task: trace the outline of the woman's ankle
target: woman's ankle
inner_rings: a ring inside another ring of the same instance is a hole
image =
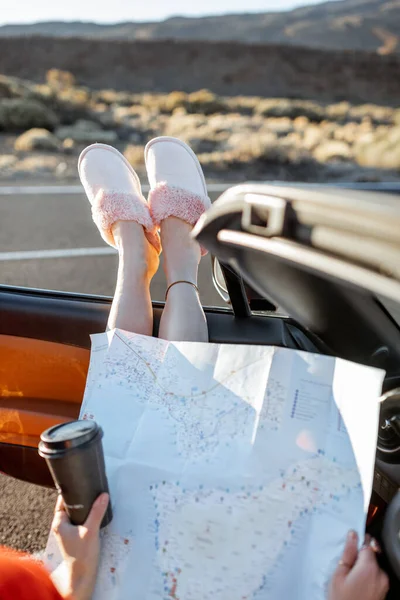
[[[168,285],[177,280],[187,280],[196,284],[198,268],[201,258],[201,252],[199,244],[191,237],[192,226],[178,218],[171,217],[164,220],[161,225],[161,237],[164,255],[164,269],[166,276]]]
[[[114,240],[118,250],[119,256],[119,269],[123,271],[130,280],[134,279],[139,284],[140,281],[151,280],[158,268],[159,264],[159,257],[157,252],[147,239],[142,226],[135,222],[129,221],[119,221],[114,224],[113,229]]]

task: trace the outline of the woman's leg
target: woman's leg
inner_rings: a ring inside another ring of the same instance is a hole
[[[193,341],[208,342],[208,331],[206,319],[196,289],[188,283],[178,283],[169,289],[165,307],[162,315],[159,332],[159,337],[167,340],[178,341]],[[169,217],[161,222],[161,239],[164,255],[164,266],[168,286],[178,281],[187,281],[197,285],[198,268],[201,257],[200,245],[190,237],[192,226],[177,217]]]
[[[108,329],[120,328],[131,332],[151,336],[153,328],[153,316],[150,292],[150,282],[158,268],[159,260],[158,254],[154,247],[150,244],[145,236],[143,228],[140,224],[132,221],[117,221],[113,226],[112,232],[119,254],[119,263],[116,288],[108,322]]]
[[[151,335],[153,327],[153,316],[149,288],[151,280],[159,265],[158,254],[161,248],[158,234],[151,217],[149,207],[142,194],[140,180],[135,172],[123,156],[116,149],[104,144],[91,144],[81,153],[78,163],[79,175],[92,209],[92,217],[105,241],[119,250],[119,264],[116,288],[108,322],[108,329],[119,328],[136,333]]]

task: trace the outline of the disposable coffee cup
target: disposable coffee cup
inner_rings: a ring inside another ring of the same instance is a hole
[[[86,520],[94,502],[101,493],[109,491],[105,468],[104,456],[102,443],[103,431],[94,421],[84,420],[77,420],[49,428],[41,434],[41,440],[39,444],[39,453],[46,461],[58,492],[62,495],[67,513],[71,522],[75,525],[82,525]],[[109,524],[112,519],[111,501],[101,524],[102,528]]]

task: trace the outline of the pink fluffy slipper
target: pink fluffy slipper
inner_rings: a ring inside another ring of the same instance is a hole
[[[212,205],[208,196],[204,176],[199,162],[193,151],[183,142],[177,139],[169,137],[158,137],[148,143],[145,150],[145,158],[147,171],[151,189],[149,196],[149,203],[151,215],[156,226],[160,225],[161,221],[168,217],[173,216],[181,219],[194,226],[202,214]],[[202,247],[202,255],[207,254],[206,250]]]
[[[78,170],[81,181],[92,207],[92,216],[104,240],[110,245],[116,247],[112,231],[113,224],[119,220],[136,222],[143,226],[146,237],[159,254],[161,250],[160,238],[152,219],[148,205],[142,194],[139,178],[125,158],[113,147],[103,144],[94,144],[84,149],[80,156],[78,163]]]

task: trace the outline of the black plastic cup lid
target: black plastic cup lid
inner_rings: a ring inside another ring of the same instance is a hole
[[[101,430],[96,422],[87,420],[78,420],[54,426],[48,429],[41,434],[41,440],[39,446],[40,452],[47,453],[51,453],[76,448],[92,440]]]

